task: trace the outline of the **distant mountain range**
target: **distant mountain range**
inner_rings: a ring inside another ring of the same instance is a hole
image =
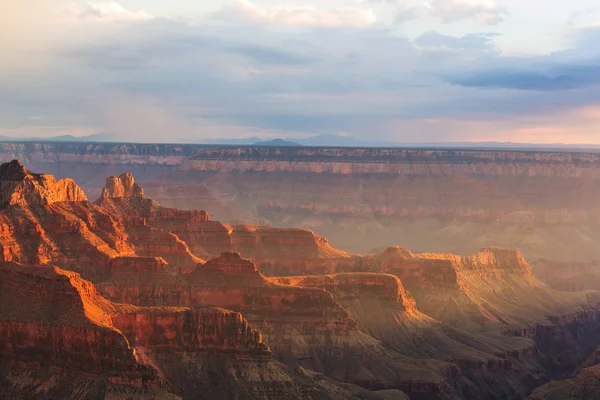
[[[276,146],[274,147],[281,146],[281,147],[288,146],[303,146],[300,144],[295,142],[287,141],[279,138],[277,139],[266,141],[261,141],[254,143],[253,144],[253,145],[258,146]]]
[[[386,141],[368,140],[356,138],[350,136],[330,135],[323,134],[305,138],[285,138],[267,139],[259,137],[235,138],[197,139],[186,143],[191,144],[222,145],[239,146],[279,146],[284,147],[288,146],[341,147],[391,147],[414,148],[457,148],[466,149],[529,150],[560,150],[571,151],[575,150],[592,151],[600,150],[600,144],[572,144],[552,143],[546,144],[503,142],[429,142],[409,143]],[[64,135],[46,138],[36,137],[29,137],[19,138],[0,135],[0,142],[105,142],[116,143],[131,142],[110,134],[99,133],[85,136]]]
[[[20,142],[24,141],[39,142],[51,141],[52,142],[112,142],[117,141],[115,137],[109,134],[90,134],[92,135],[82,136],[64,135],[58,136],[45,138],[41,137],[13,137],[2,135],[0,135],[0,141],[5,142]]]

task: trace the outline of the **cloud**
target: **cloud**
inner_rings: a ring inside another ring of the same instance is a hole
[[[16,70],[32,65],[31,61],[32,53],[37,53],[37,65],[42,58],[41,54],[45,48],[52,47],[56,41],[58,29],[54,11],[59,3],[59,0],[23,0],[21,1],[0,1],[0,52],[2,60],[0,64],[0,74]]]
[[[257,63],[262,64],[290,66],[299,65],[306,65],[316,60],[316,57],[292,52],[285,50],[262,45],[252,44],[246,44],[242,43],[233,45],[227,48],[231,53],[245,57]]]
[[[148,141],[193,141],[203,137],[266,136],[293,137],[344,132],[356,137],[411,141],[462,140],[501,140],[504,135],[511,140],[521,137],[540,141],[564,133],[572,121],[580,138],[599,119],[593,118],[579,123],[580,114],[564,112],[600,104],[600,93],[597,89],[600,61],[597,46],[598,32],[591,30],[572,32],[572,49],[548,56],[505,57],[496,50],[494,33],[447,34],[455,27],[439,32],[432,26],[411,41],[393,25],[341,23],[323,22],[330,9],[308,9],[322,17],[281,17],[286,13],[307,8],[259,6],[252,5],[254,14],[240,14],[240,8],[224,10],[217,21],[213,13],[199,24],[158,18],[110,16],[111,12],[95,7],[61,25],[61,41],[52,39],[53,46],[40,46],[46,53],[25,57],[14,74],[0,73],[0,129],[14,128],[15,135],[36,129],[62,129],[66,132],[114,133],[127,140]],[[32,39],[40,21],[53,21],[49,10],[32,24],[27,21]],[[548,96],[548,91],[570,90],[567,96]],[[411,24],[401,30],[424,29]],[[392,23],[394,6],[387,21]],[[359,26],[367,29],[346,29]]]
[[[88,3],[71,3],[64,8],[64,13],[66,17],[77,20],[93,21],[98,22],[113,22],[142,21],[150,20],[156,18],[143,10],[133,11],[128,10],[120,4],[116,2]]]
[[[445,23],[451,23],[466,20],[473,20],[480,23],[491,25],[497,24],[503,21],[507,14],[507,8],[498,5],[494,0],[433,0],[428,4],[432,15],[440,19]]]
[[[395,15],[392,22],[397,25],[412,21],[417,20],[425,16],[428,10],[428,3],[420,0],[355,0],[356,2],[361,4],[384,5],[393,7],[393,11]]]
[[[442,34],[436,31],[429,31],[415,38],[414,42],[419,46],[425,48],[444,48],[458,50],[472,50],[498,52],[498,51],[492,39],[498,34],[490,33],[474,33],[458,37],[451,36]]]
[[[295,7],[287,6],[264,6],[256,5],[248,0],[237,0],[235,6],[224,11],[222,15],[226,17],[233,17],[256,22],[272,24],[277,26],[302,27],[345,28],[343,27],[361,28],[373,25],[378,20],[371,9],[346,8],[326,9],[318,9],[312,6]]]
[[[584,88],[589,88],[600,84],[600,63],[593,65],[568,65],[552,68],[544,73],[533,68],[527,69],[508,69],[477,72],[465,77],[459,77],[451,79],[451,83],[467,87],[490,88],[502,88],[535,91],[563,91]]]

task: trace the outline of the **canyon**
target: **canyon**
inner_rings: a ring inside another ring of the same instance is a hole
[[[0,398],[536,399],[598,387],[589,377],[597,376],[600,346],[600,286],[559,285],[553,252],[561,249],[470,241],[452,255],[433,235],[413,248],[388,246],[386,239],[364,252],[349,243],[342,249],[305,224],[293,227],[300,213],[308,220],[344,210],[347,236],[363,215],[327,190],[342,190],[344,194],[357,181],[371,182],[395,175],[405,200],[414,186],[439,180],[436,194],[428,202],[499,188],[508,181],[560,185],[572,181],[590,190],[574,204],[563,198],[526,200],[527,193],[510,193],[535,214],[569,204],[561,213],[590,220],[595,212],[587,196],[593,194],[597,161],[594,155],[399,150],[231,149],[226,150],[184,145],[1,144],[3,153],[21,157],[0,166]],[[490,214],[496,204],[482,198],[477,217],[459,207],[463,197],[432,214],[418,207],[428,207],[424,196],[405,213],[393,211],[386,214],[391,223],[419,218],[462,218],[496,226],[489,222],[518,211],[510,211],[511,201],[496,199],[503,207]],[[264,220],[262,197],[270,194],[290,221]],[[332,207],[295,210],[297,204],[278,202],[285,195],[289,202],[304,202],[309,189]],[[348,182],[348,188],[311,186],[323,178]],[[218,189],[223,182],[239,186],[229,199]],[[587,249],[581,258],[594,257],[591,244],[575,243],[572,250]],[[171,193],[178,184],[187,188],[169,200],[152,194]],[[446,180],[468,182],[451,193]],[[475,177],[489,183],[488,189],[472,188]],[[58,172],[58,178],[28,170]],[[244,184],[260,186],[244,193]],[[577,269],[593,269],[591,260]],[[72,167],[73,180],[63,175]],[[565,220],[552,220],[561,229]]]
[[[598,226],[600,211],[598,204],[600,169],[600,154],[550,151],[522,151],[439,149],[388,149],[175,145],[159,144],[30,143],[0,143],[0,161],[20,160],[31,169],[45,171],[59,178],[73,178],[91,198],[99,198],[106,176],[130,172],[139,180],[148,196],[166,207],[209,210],[214,219],[228,223],[307,228],[328,239],[334,247],[352,253],[378,252],[391,245],[399,245],[419,251],[448,252],[467,256],[488,245],[519,249],[529,258],[543,258],[562,261],[587,261],[600,258],[600,250],[595,244],[600,237]]]

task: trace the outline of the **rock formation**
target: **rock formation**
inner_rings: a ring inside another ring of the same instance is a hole
[[[201,393],[212,398],[236,398],[242,395],[252,398],[277,399],[287,396],[300,399],[316,396],[339,399],[360,398],[385,399],[385,396],[354,387],[341,387],[323,377],[312,382],[308,376],[290,370],[274,361],[260,334],[238,313],[222,309],[208,308],[193,310],[183,307],[139,307],[109,302],[99,295],[92,284],[81,279],[78,274],[51,267],[33,267],[10,263],[1,263],[0,270],[0,389],[6,398],[112,398],[165,399],[196,398]],[[233,384],[223,386],[214,383],[219,380],[230,380]],[[395,396],[404,396],[398,390]]]
[[[309,230],[225,223],[211,219],[206,211],[165,208],[146,196],[131,174],[109,178],[100,198],[91,204],[73,183],[60,184],[50,176],[33,174],[15,162],[0,167],[0,187],[6,202],[0,211],[0,389],[11,398],[94,398],[104,396],[120,398],[280,398],[384,399],[391,398],[455,399],[522,398],[537,386],[552,380],[569,378],[574,369],[592,366],[600,339],[600,291],[559,293],[537,280],[521,252],[489,246],[469,256],[417,252],[393,246],[376,255],[352,255],[332,247],[327,240]],[[347,157],[350,164],[365,157],[365,152],[316,153],[307,148],[307,157]],[[245,152],[240,153],[243,169],[253,165]],[[554,159],[535,156],[526,162],[536,164]],[[290,163],[286,154],[279,154],[277,163]],[[436,153],[418,154],[426,160]]]
[[[263,226],[241,225],[232,225],[210,220],[209,214],[203,210],[177,210],[163,207],[151,199],[143,197],[143,188],[135,184],[132,174],[123,174],[129,184],[135,186],[139,195],[133,196],[114,196],[113,181],[121,181],[116,177],[110,177],[103,190],[103,194],[94,204],[116,216],[120,216],[130,225],[137,227],[147,225],[175,235],[189,246],[190,251],[203,258],[215,257],[224,252],[240,252],[256,261],[263,269],[271,271],[277,268],[287,269],[291,267],[310,269],[310,262],[320,266],[319,261],[350,257],[347,253],[334,249],[325,238],[318,236],[309,230],[289,228],[275,228]]]
[[[82,190],[70,179],[65,179],[57,181],[52,175],[38,174],[34,174],[29,171],[17,160],[4,164],[0,168],[0,207],[14,206],[18,205],[23,206],[43,206],[60,202],[76,202],[87,201],[87,198]]]
[[[107,178],[105,186],[100,197],[107,198],[128,198],[132,197],[137,198],[144,198],[144,191],[135,181],[133,175],[129,173],[125,173],[119,176],[111,176]]]
[[[93,199],[100,195],[106,176],[123,171],[132,172],[145,187],[147,195],[167,207],[209,210],[215,219],[240,224],[303,227],[328,238],[335,247],[354,253],[364,253],[398,244],[420,251],[448,252],[465,255],[489,245],[521,249],[527,257],[541,257],[566,261],[599,258],[597,225],[600,215],[598,206],[600,170],[600,156],[595,153],[437,149],[377,149],[232,147],[228,146],[59,143],[5,143],[0,145],[0,154],[5,162],[18,157],[31,168],[52,173],[59,177],[73,177]]]
[[[378,340],[361,331],[345,310],[338,305],[329,293],[321,289],[296,287],[277,283],[262,276],[254,263],[241,257],[238,253],[228,252],[199,266],[192,273],[180,275],[173,279],[163,279],[149,271],[145,277],[140,276],[137,281],[123,280],[119,276],[97,285],[101,293],[111,300],[145,306],[156,306],[161,305],[199,307],[221,307],[239,311],[248,318],[252,326],[258,328],[276,357],[282,361],[299,363],[305,367],[353,383],[361,383],[366,369],[372,377],[371,386],[380,389],[393,384],[396,388],[403,388],[410,384],[402,372],[410,369],[406,362],[386,353]],[[365,365],[362,370],[351,369],[348,351],[368,361],[374,365]],[[423,381],[434,380],[436,374],[424,371],[419,367]],[[444,370],[444,363],[436,367]],[[388,365],[383,369],[379,364]]]
[[[600,399],[600,366],[596,366],[585,369],[573,378],[562,381],[553,381],[535,390],[530,397],[531,400],[578,400],[582,399],[589,400],[596,400]]]

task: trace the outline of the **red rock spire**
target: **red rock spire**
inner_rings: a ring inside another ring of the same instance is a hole
[[[111,176],[106,179],[106,184],[102,192],[102,197],[107,198],[127,198],[131,197],[144,198],[144,191],[135,181],[134,176],[130,173],[125,173],[118,176]]]

